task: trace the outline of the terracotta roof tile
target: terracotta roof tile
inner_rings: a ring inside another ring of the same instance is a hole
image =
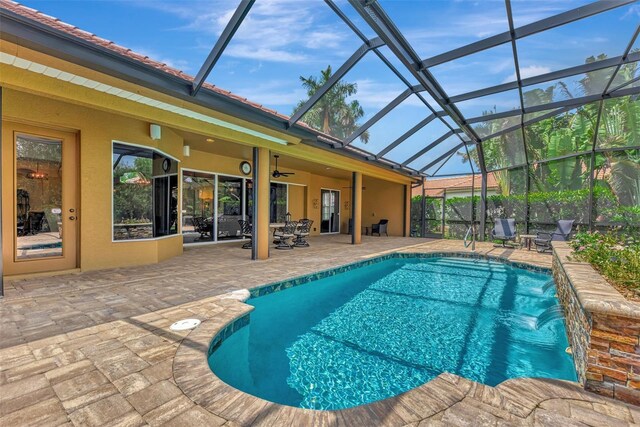
[[[464,190],[471,189],[472,183],[472,175],[463,175],[463,176],[443,178],[433,178],[425,180],[425,190],[427,195],[434,196],[438,196],[443,194],[445,189],[453,189]],[[499,187],[494,173],[489,173],[487,176],[487,187],[491,189]],[[477,190],[481,188],[481,180],[478,174],[475,180],[475,189]],[[420,195],[422,191],[421,187],[413,189],[413,195]]]
[[[170,67],[166,64],[158,61],[119,45],[114,42],[103,38],[46,14],[11,0],[0,0],[0,7],[48,26],[62,31],[79,38],[110,50],[118,54],[148,65],[189,82],[193,81],[194,77],[180,70]],[[208,83],[204,83],[203,87],[225,96],[229,97],[282,119],[287,119],[290,117],[263,106]],[[312,129],[305,125],[303,126]]]

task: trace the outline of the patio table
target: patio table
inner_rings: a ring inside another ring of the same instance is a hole
[[[521,247],[523,247],[526,245],[528,250],[530,251],[533,240],[538,236],[534,234],[522,234],[524,235],[520,235],[521,241]]]

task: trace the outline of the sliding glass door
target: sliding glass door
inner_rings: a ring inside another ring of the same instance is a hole
[[[215,236],[213,228],[214,208],[214,194],[215,176],[211,174],[187,171],[183,171],[182,204],[182,231],[185,243],[213,241]]]
[[[321,192],[321,230],[320,228],[321,233],[340,233],[340,193],[338,190],[322,189]]]
[[[217,187],[217,219],[216,230],[217,240],[233,240],[242,238],[242,234],[239,220],[244,219],[243,210],[243,179],[234,177],[219,175]]]

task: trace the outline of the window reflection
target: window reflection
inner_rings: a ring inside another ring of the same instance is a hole
[[[31,136],[19,135],[16,139],[16,181],[17,185],[16,200],[17,239],[16,254],[17,259],[27,259],[62,255],[62,225],[61,221],[62,197],[62,143],[58,140],[52,140]]]

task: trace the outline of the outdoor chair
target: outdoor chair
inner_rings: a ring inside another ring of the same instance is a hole
[[[204,238],[208,235],[211,236],[212,228],[212,224],[203,217],[193,217],[194,228],[196,232],[200,233],[200,238]]]
[[[294,240],[294,246],[301,247],[308,247],[309,245],[306,239],[309,236],[311,227],[314,221],[306,218],[303,218],[298,223],[298,228],[294,232],[295,239]]]
[[[248,238],[249,240],[242,245],[243,250],[244,249],[251,249],[252,247],[252,223],[246,220],[238,220],[241,229],[241,233],[244,238]]]
[[[274,236],[277,242],[276,249],[293,249],[294,245],[289,242],[294,236],[297,226],[297,221],[292,221],[290,222],[285,222],[285,225],[274,232]]]
[[[537,251],[541,253],[551,249],[551,241],[567,241],[569,238],[572,230],[573,224],[575,220],[558,220],[556,230],[552,233],[542,232],[538,232],[534,242]]]
[[[506,247],[506,242],[511,241],[515,242],[516,238],[516,230],[515,219],[511,218],[506,219],[495,219],[494,229],[492,231],[492,240],[500,240],[502,243],[502,247]]]
[[[381,219],[378,224],[372,224],[371,229],[371,236],[375,233],[377,233],[380,237],[383,232],[388,238],[387,227],[388,223],[388,219]]]

